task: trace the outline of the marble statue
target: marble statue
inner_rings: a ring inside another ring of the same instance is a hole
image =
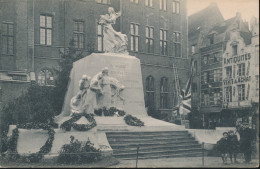
[[[77,94],[76,96],[72,97],[70,105],[71,107],[72,112],[74,113],[78,113],[82,111],[82,107],[87,94],[87,90],[89,89],[90,80],[91,78],[84,74],[81,78],[79,82],[79,86],[80,90]]]
[[[105,108],[104,107],[108,109],[113,106],[118,98],[123,102],[124,102],[124,98],[120,95],[121,91],[124,90],[124,86],[116,79],[112,77],[109,76],[109,71],[107,67],[106,67],[102,69],[102,71],[97,74],[92,78],[86,75],[83,75],[79,83],[80,90],[77,94],[76,96],[72,97],[71,102],[71,110],[72,114],[75,113],[82,113],[93,114],[95,109],[101,108]]]
[[[103,26],[104,34],[104,51],[107,53],[128,53],[127,51],[128,39],[126,35],[116,31],[114,29],[112,26],[113,25],[116,23],[116,19],[120,16],[121,16],[121,12],[116,13],[112,7],[109,7],[108,10],[108,14],[100,16],[99,23],[100,24]]]

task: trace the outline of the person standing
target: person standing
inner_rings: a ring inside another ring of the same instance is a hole
[[[225,164],[226,165],[227,164],[228,148],[229,144],[228,143],[228,134],[229,133],[225,132],[224,131],[223,136],[218,142],[217,140],[217,150],[221,153],[221,157],[224,165]]]
[[[239,142],[237,136],[234,132],[235,131],[231,130],[228,133],[228,142],[229,146],[228,147],[231,163],[233,163],[232,158],[234,155],[234,161],[235,163],[239,163],[236,159],[237,154],[239,151]]]
[[[252,142],[254,138],[252,130],[250,129],[248,123],[243,123],[242,128],[240,134],[240,149],[243,154],[244,154],[245,162],[246,163],[250,163],[251,159],[252,150],[251,146],[251,142]]]

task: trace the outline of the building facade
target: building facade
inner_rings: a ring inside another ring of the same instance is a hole
[[[242,121],[246,121],[252,124],[253,116],[259,115],[259,50],[259,28],[258,24],[254,18],[253,19],[251,25],[251,32],[249,33],[241,32],[237,30],[233,30],[230,34],[230,39],[227,43],[225,52],[223,54],[223,59],[222,63],[223,67],[223,108],[234,117],[233,122],[234,123],[238,120]],[[254,122],[259,120],[253,119]],[[253,125],[257,124],[255,123]]]
[[[47,0],[38,1],[32,0],[0,0],[0,7],[1,24],[0,31],[1,35],[0,74],[0,103],[4,104],[16,97],[29,86],[31,81],[36,81],[41,85],[53,85],[55,78],[55,69],[59,69],[59,61],[62,55],[70,45],[72,39],[74,42],[74,47],[80,52],[87,56],[92,52],[103,52],[103,38],[102,27],[98,23],[99,16],[107,14],[107,10],[110,6],[114,8],[116,12],[121,11],[122,15],[113,27],[116,31],[120,31],[128,36],[128,50],[131,55],[135,56],[141,60],[141,64],[145,99],[147,107],[153,105],[156,110],[170,114],[177,104],[177,100],[174,76],[175,67],[180,77],[179,81],[182,89],[185,85],[189,74],[187,50],[187,27],[186,0],[106,0],[78,0],[74,1],[66,0],[57,0],[59,1]]]
[[[223,55],[226,50],[226,43],[230,40],[231,36],[231,32],[235,30],[241,33],[246,38],[246,43],[249,44],[248,37],[251,34],[249,30],[248,23],[242,21],[240,13],[238,13],[235,17],[215,23],[213,26],[204,33],[200,47],[198,51],[197,57],[200,64],[200,73],[199,78],[194,77],[193,86],[196,82],[199,83],[200,89],[197,94],[196,90],[194,86],[192,97],[193,96],[192,102],[192,106],[197,108],[201,114],[204,128],[214,128],[218,126],[234,126],[235,124],[231,123],[232,119],[234,116],[225,109],[223,102],[223,75]],[[195,48],[190,45],[191,52]]]

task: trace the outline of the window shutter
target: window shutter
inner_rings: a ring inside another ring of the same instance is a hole
[[[236,66],[237,65],[234,65],[233,76],[233,78],[235,78]]]
[[[250,62],[248,60],[247,73],[247,77],[249,74],[250,66]]]
[[[247,92],[247,96],[246,98],[248,101],[249,96],[250,84],[248,84]]]

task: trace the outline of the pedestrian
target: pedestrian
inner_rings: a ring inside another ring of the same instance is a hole
[[[228,149],[229,144],[228,146],[228,134],[229,133],[225,132],[224,131],[223,136],[218,142],[217,140],[217,150],[221,153],[221,157],[224,165],[228,164],[227,163]]]
[[[240,149],[243,154],[244,154],[245,162],[246,163],[250,163],[251,159],[252,150],[251,145],[251,144],[253,140],[254,139],[252,130],[249,127],[248,123],[243,123],[242,128],[240,132]]]
[[[233,163],[232,158],[233,156],[234,158],[234,162],[238,164],[239,163],[236,158],[237,156],[238,151],[239,153],[239,142],[237,136],[234,132],[235,131],[231,130],[228,133],[228,145],[229,143],[228,149],[230,157],[231,163]]]

